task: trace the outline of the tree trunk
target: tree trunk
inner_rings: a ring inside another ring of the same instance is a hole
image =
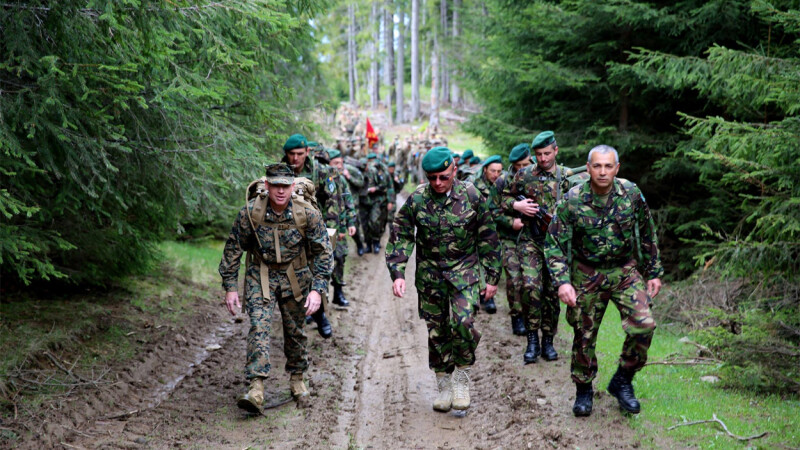
[[[447,46],[448,44],[448,17],[447,0],[440,0],[440,13],[441,27],[440,31],[441,35],[439,43],[439,67],[440,73],[439,77],[440,85],[440,100],[444,103],[449,103],[448,56]]]
[[[354,40],[354,4],[348,4],[348,16],[347,41],[348,74],[349,90],[349,100],[351,104],[356,104],[356,85],[355,63]]]
[[[438,127],[439,123],[439,79],[440,75],[439,68],[439,43],[435,32],[433,38],[434,42],[433,49],[431,56],[431,106],[429,122],[429,128]]]
[[[419,48],[419,0],[411,0],[411,92],[410,119],[415,120],[419,117],[420,107],[420,97],[419,86],[420,82]]]
[[[401,2],[398,2],[398,14],[399,19],[398,26],[398,36],[396,56],[396,84],[395,88],[396,94],[396,123],[404,123],[404,73],[405,69],[404,48],[405,37],[404,18],[405,14]]]
[[[460,25],[459,16],[462,4],[462,0],[454,0],[453,7],[452,30],[452,37],[451,48],[458,48],[459,46]],[[450,100],[453,106],[456,107],[460,106],[461,98],[459,86],[457,82],[458,70],[454,68],[450,74],[451,96]],[[455,58],[456,60],[454,66],[457,67],[459,58]],[[454,54],[459,55],[457,50]]]
[[[371,45],[372,52],[370,70],[370,105],[372,109],[376,109],[380,100],[380,87],[379,72],[379,49],[378,45],[380,38],[380,29],[378,21],[378,14],[379,6],[377,1],[373,1],[371,10],[370,21],[373,31],[373,37]]]
[[[430,37],[430,33],[426,33],[425,38],[422,43],[422,47],[418,50],[421,58],[421,86],[427,86],[428,84],[430,74],[429,71],[429,62],[426,61],[428,54],[427,52],[429,47]],[[422,0],[421,9],[422,20],[421,25],[424,30],[427,23],[427,0]]]
[[[393,99],[394,75],[394,60],[393,45],[394,47],[393,36],[394,26],[392,0],[384,0],[383,22],[384,26],[384,53],[383,82],[385,86],[389,87],[389,92],[386,98],[386,105],[389,110]]]

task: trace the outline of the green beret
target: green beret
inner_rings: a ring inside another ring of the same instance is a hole
[[[554,135],[553,131],[545,131],[540,133],[536,136],[532,142],[531,147],[533,150],[546,147],[552,144],[556,141]]]
[[[460,160],[461,156],[459,153],[458,153],[452,153],[453,158],[459,158]]]
[[[397,164],[393,161],[388,163],[388,167],[395,167],[396,165]]]
[[[268,184],[281,185],[292,185],[294,177],[294,172],[290,167],[290,166],[284,163],[278,163],[276,164],[271,164],[266,166],[266,178]]]
[[[307,143],[308,147],[315,148],[319,146],[319,143],[314,141],[308,141]]]
[[[502,163],[502,159],[500,155],[493,155],[486,159],[483,163],[483,167],[485,167],[491,164],[496,163]]]
[[[478,156],[474,156],[469,160],[470,165],[478,164],[482,161],[481,160]]]
[[[287,139],[283,147],[284,153],[294,149],[300,148],[304,148],[308,146],[308,142],[304,136],[300,134],[294,134]]]
[[[509,159],[511,163],[515,163],[524,159],[530,155],[530,144],[524,143],[516,146],[512,149],[510,154]]]
[[[434,173],[443,171],[453,164],[453,159],[450,150],[445,147],[434,147],[426,153],[422,160],[422,168],[425,172]]]
[[[327,150],[328,155],[330,159],[330,160],[341,157],[341,153],[339,150],[331,148],[330,148],[328,149]]]
[[[367,159],[369,160],[376,159],[377,157],[376,153],[372,152],[371,152],[367,155]]]
[[[461,159],[465,161],[469,161],[474,155],[474,154],[473,150],[469,149],[468,149],[462,154]]]

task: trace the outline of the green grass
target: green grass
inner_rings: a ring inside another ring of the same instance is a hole
[[[785,399],[772,395],[761,395],[748,392],[720,388],[713,384],[701,381],[700,376],[717,374],[717,366],[677,366],[655,365],[645,367],[636,377],[634,383],[637,396],[642,402],[642,414],[626,418],[631,427],[639,433],[643,442],[651,442],[661,436],[677,442],[681,446],[697,446],[703,448],[743,448],[753,446],[767,448],[800,446],[800,402],[797,398]],[[616,307],[610,305],[603,320],[597,346],[600,371],[595,382],[595,389],[605,389],[616,367],[624,336]],[[662,325],[657,330],[648,357],[650,362],[663,360],[671,355],[695,356],[695,347],[679,342],[683,334],[674,332]],[[713,413],[724,422],[732,433],[742,436],[750,436],[766,431],[770,433],[765,437],[747,442],[740,442],[726,435],[718,424],[704,424],[680,427],[670,431],[665,429],[683,421],[711,420]],[[562,329],[571,331],[562,317]]]

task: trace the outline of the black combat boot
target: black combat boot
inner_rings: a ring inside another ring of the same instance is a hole
[[[522,336],[526,335],[527,331],[523,318],[517,315],[512,315],[511,317],[512,331],[514,335]]]
[[[640,413],[640,404],[635,396],[632,381],[634,373],[618,367],[618,369],[610,381],[607,390],[611,394],[617,399],[620,407],[629,413],[636,414]]]
[[[542,354],[543,358],[547,361],[552,361],[558,359],[558,354],[553,345],[554,336],[550,335],[542,335]]]
[[[593,391],[591,383],[576,383],[577,392],[575,401],[573,407],[573,412],[575,416],[588,416],[591,414],[593,401]]]
[[[366,251],[364,247],[359,241],[357,244],[357,252],[358,256],[363,256]]]
[[[332,303],[339,306],[344,307],[349,307],[349,301],[345,297],[343,293],[343,286],[339,284],[332,283],[334,290],[334,294]]]
[[[381,246],[380,245],[380,241],[378,240],[373,240],[373,244],[372,247],[373,253],[378,254],[380,253]]]
[[[332,327],[325,314],[323,310],[319,310],[311,316],[317,324],[317,329],[319,333],[322,338],[327,339],[332,336]]]
[[[494,314],[497,312],[497,308],[495,303],[494,298],[490,298],[484,302],[483,306],[485,311],[489,314]]]
[[[524,360],[525,364],[536,363],[537,359],[540,354],[540,346],[539,341],[538,330],[533,330],[527,332],[527,345],[526,350],[524,354]]]

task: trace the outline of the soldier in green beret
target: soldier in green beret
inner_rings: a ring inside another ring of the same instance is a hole
[[[370,211],[365,225],[366,249],[367,253],[371,252],[380,253],[380,240],[384,232],[388,218],[388,213],[394,208],[395,196],[394,185],[387,167],[377,157],[376,153],[369,153],[367,157],[368,161],[367,177],[367,196],[365,205]]]
[[[640,189],[632,181],[616,178],[620,165],[617,150],[602,144],[589,151],[587,166],[591,181],[571,188],[557,208],[546,239],[544,252],[547,259],[549,272],[560,299],[568,306],[567,321],[574,329],[572,352],[571,373],[577,389],[573,412],[577,417],[591,414],[593,393],[592,382],[598,369],[595,347],[601,321],[610,300],[619,310],[625,337],[618,367],[607,388],[609,393],[616,397],[621,408],[636,415],[641,407],[635,396],[632,384],[633,375],[644,366],[656,325],[651,312],[652,299],[660,292],[664,270],[661,263],[654,221]]]
[[[247,252],[245,275],[245,308],[250,319],[250,328],[247,339],[247,361],[245,373],[250,385],[248,392],[238,398],[237,405],[245,410],[256,413],[260,412],[264,402],[264,382],[271,368],[269,354],[269,337],[274,307],[277,302],[281,314],[286,359],[286,371],[290,373],[290,387],[294,398],[300,398],[309,394],[303,380],[303,374],[308,368],[306,336],[303,332],[304,317],[315,313],[320,306],[322,293],[327,291],[327,285],[331,270],[331,244],[320,212],[309,204],[293,199],[294,172],[286,164],[273,164],[266,168],[266,193],[262,190],[239,211],[225,246],[219,270],[226,293],[225,301],[228,311],[234,316],[242,309],[238,293],[238,279],[241,257]]]
[[[457,172],[457,179],[461,180],[465,180],[474,172],[468,173],[464,173],[469,170],[470,161],[474,155],[473,150],[468,149],[463,152]]]
[[[522,276],[520,261],[517,252],[517,238],[523,226],[522,220],[517,215],[504,213],[497,218],[497,229],[503,245],[503,266],[505,270],[507,298],[511,320],[512,334],[523,336],[527,333],[521,302]],[[532,164],[529,144],[523,142],[512,149],[509,156],[510,165],[507,171],[501,174],[495,182],[496,191],[500,194],[504,191],[505,187],[518,171]],[[503,199],[501,195],[498,204]]]
[[[418,292],[420,317],[426,321],[428,332],[429,366],[436,374],[439,394],[432,407],[437,411],[464,410],[470,406],[469,385],[469,370],[475,361],[475,350],[482,334],[475,328],[471,305],[479,295],[480,269],[484,271],[486,283],[486,297],[495,296],[497,283],[501,273],[499,243],[491,213],[473,185],[455,180],[456,168],[449,149],[436,146],[423,157],[422,166],[430,183],[420,185],[400,209],[392,226],[386,253],[386,261],[393,283],[393,294],[402,298],[406,292],[405,273],[406,266],[416,244],[416,287]]]
[[[326,149],[330,159],[329,164],[337,173],[335,178],[337,190],[343,194],[338,197],[340,201],[332,215],[337,219],[335,223],[327,225],[330,229],[334,224],[338,232],[338,237],[334,252],[334,265],[331,282],[333,286],[333,303],[343,307],[349,306],[349,302],[343,292],[343,288],[346,284],[344,280],[344,270],[348,249],[347,236],[353,237],[356,233],[357,212],[347,180],[343,174],[344,170],[344,160],[339,150],[333,149]],[[344,216],[335,214],[341,209],[345,212]]]

